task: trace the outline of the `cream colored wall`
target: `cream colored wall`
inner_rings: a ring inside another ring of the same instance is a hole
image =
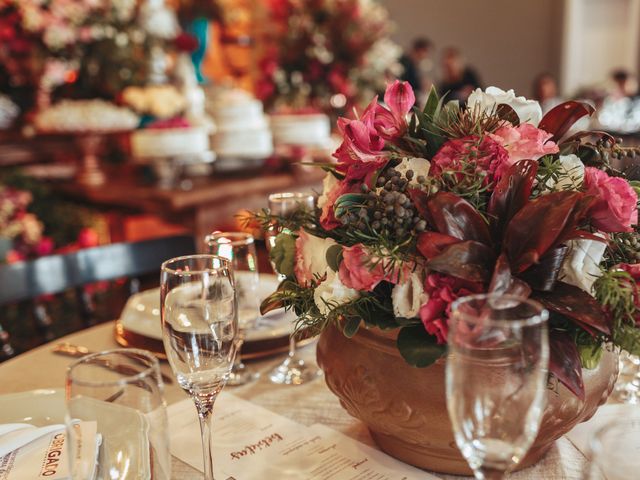
[[[560,72],[561,40],[563,0],[383,0],[397,26],[394,38],[403,46],[408,46],[416,35],[424,35],[430,38],[438,49],[451,45],[461,49],[469,61],[478,71],[484,84],[513,88],[520,94],[530,95],[533,78],[541,72],[548,71],[558,76]]]

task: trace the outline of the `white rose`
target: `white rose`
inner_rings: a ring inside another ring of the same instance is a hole
[[[423,158],[413,157],[403,159],[399,165],[395,167],[395,170],[399,172],[403,176],[408,170],[412,170],[414,172],[413,181],[414,183],[416,181],[418,176],[422,176],[426,177],[428,175],[430,168],[430,162]]]
[[[332,189],[337,186],[339,182],[337,178],[329,171],[323,179],[323,190],[322,195],[318,198],[317,203],[318,208],[322,209],[328,201],[328,196]]]
[[[340,280],[338,274],[328,267],[326,270],[327,278],[314,290],[314,301],[320,312],[324,315],[329,314],[332,310],[341,305],[351,302],[359,297],[359,291],[346,287]]]
[[[419,272],[413,272],[405,281],[395,285],[392,291],[392,303],[395,317],[409,318],[413,318],[417,317],[421,306],[428,301],[428,295],[424,292],[423,281]]]
[[[586,239],[580,239],[567,242],[570,250],[563,263],[560,274],[560,280],[580,288],[586,292],[591,293],[591,288],[594,282],[601,274],[599,266],[606,248],[606,243],[598,241]]]
[[[582,185],[585,172],[585,166],[577,155],[573,154],[568,155],[561,155],[559,159],[561,167],[558,172],[559,178],[557,182],[553,179],[547,180],[546,187],[551,190],[558,191],[569,189],[577,189]]]
[[[322,276],[329,267],[325,257],[328,249],[337,244],[333,239],[329,238],[324,239],[311,235],[304,231],[300,231],[299,237],[296,241],[296,273],[299,281],[302,277],[306,281],[310,281],[319,276]]]
[[[511,107],[517,114],[521,123],[529,123],[537,126],[542,118],[542,111],[538,102],[533,100],[529,100],[522,96],[516,97],[514,90],[503,91],[499,88],[491,86],[487,88],[484,92],[479,88],[472,92],[467,101],[468,106],[472,108],[478,103],[483,111],[492,111],[498,104],[505,104]]]

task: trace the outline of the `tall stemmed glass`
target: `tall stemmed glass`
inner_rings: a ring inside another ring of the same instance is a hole
[[[584,480],[626,480],[638,477],[640,469],[640,457],[638,453],[640,449],[640,420],[637,416],[630,418],[618,419],[601,427],[589,442],[589,451],[587,456],[589,460],[584,476]]]
[[[484,294],[461,298],[453,304],[449,327],[446,384],[447,405],[457,445],[478,479],[500,479],[520,462],[536,438],[545,405],[549,353],[547,324],[548,312],[537,303],[517,296],[492,294]]]
[[[213,467],[211,437],[211,421],[214,402],[227,381],[236,351],[238,330],[236,289],[228,260],[212,255],[193,255],[171,259],[163,263],[161,269],[161,312],[164,346],[170,364],[180,386],[192,396],[199,416],[203,447],[204,475],[205,480],[213,480]]]
[[[269,377],[272,382],[277,384],[298,385],[305,383],[317,377],[320,372],[318,368],[305,362],[306,361],[297,354],[295,333],[290,335],[288,357],[270,373]],[[302,210],[313,212],[315,205],[314,195],[297,192],[287,192],[285,193],[276,193],[269,196],[269,210],[271,215],[281,218],[291,217]],[[269,251],[275,246],[275,240],[278,234],[288,230],[275,220],[266,235],[266,244]],[[275,266],[272,261],[276,274]]]
[[[243,385],[258,378],[259,373],[246,367],[241,358],[241,348],[243,344],[248,330],[254,328],[259,317],[259,305],[260,301],[258,293],[259,276],[256,250],[253,236],[249,233],[239,232],[214,232],[205,238],[210,253],[229,260],[235,278],[238,301],[238,322],[239,330],[237,352],[227,383],[229,385],[236,386]]]

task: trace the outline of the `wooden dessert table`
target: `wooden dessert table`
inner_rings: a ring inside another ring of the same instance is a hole
[[[233,216],[243,209],[255,211],[267,206],[267,198],[269,194],[281,191],[312,191],[321,192],[321,183],[325,172],[318,168],[301,171],[256,172],[251,176],[216,176],[212,178],[198,180],[190,190],[168,189],[142,185],[130,177],[114,173],[108,174],[106,185],[94,187],[88,187],[69,182],[55,186],[56,190],[68,198],[102,208],[114,209],[123,213],[144,213],[156,215],[171,223],[183,226],[194,234],[197,239],[202,239],[215,228],[228,228],[235,224]]]

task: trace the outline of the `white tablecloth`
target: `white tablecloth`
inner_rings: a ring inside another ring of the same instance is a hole
[[[228,387],[233,393],[282,415],[306,425],[322,423],[366,444],[374,445],[364,425],[347,414],[341,407],[338,400],[327,388],[322,378],[303,386],[273,386],[264,375],[257,382],[241,387]],[[85,346],[95,351],[118,347],[113,338],[113,323],[108,323],[88,329],[41,347],[0,364],[0,394],[43,388],[63,388],[65,370],[71,359],[51,353],[52,345],[63,341]],[[535,466],[509,476],[513,480],[580,480],[585,462],[583,455],[566,439],[562,437],[545,458]],[[172,478],[183,480],[201,479],[203,475],[174,457]],[[174,384],[166,389],[167,402],[172,403],[185,398],[185,394]],[[272,358],[267,360],[252,363],[251,366],[266,373],[283,358]],[[303,349],[305,356],[312,360],[315,355],[315,343]],[[170,367],[164,362],[161,369],[170,374]],[[464,477],[443,476],[448,479],[460,479]]]

